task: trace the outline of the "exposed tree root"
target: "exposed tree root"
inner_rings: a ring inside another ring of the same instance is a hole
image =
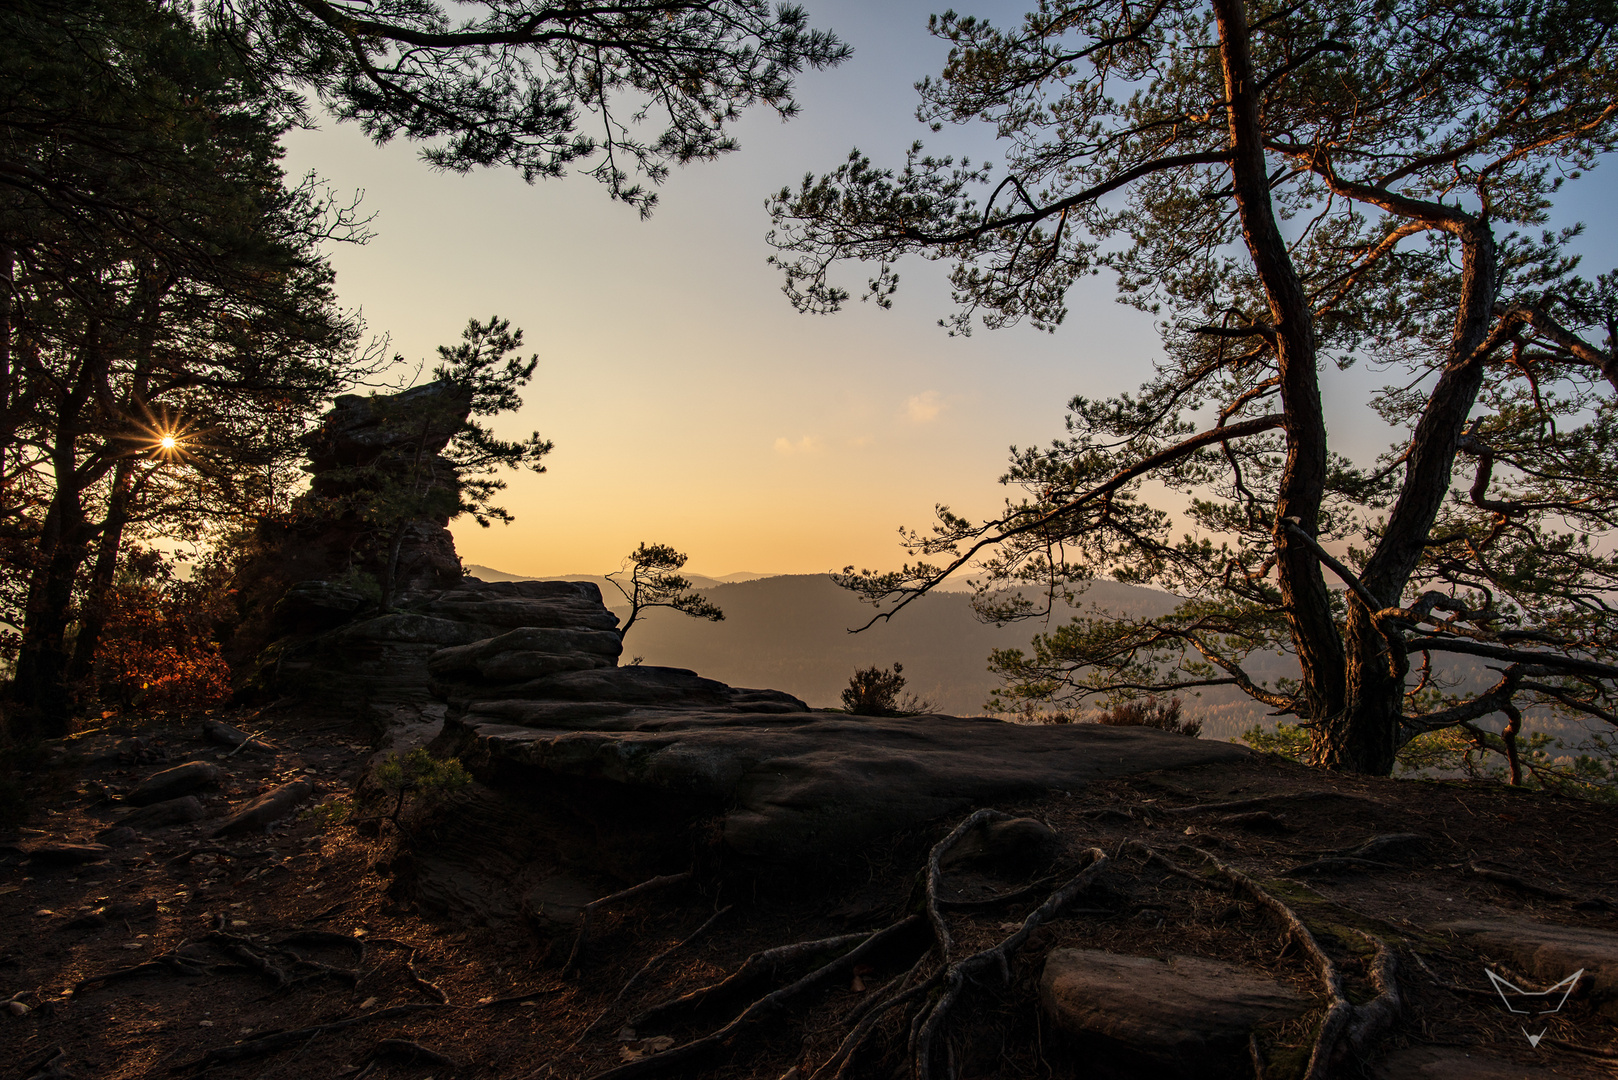
[[[671,1014],[694,1011],[710,1000],[721,999],[761,979],[772,976],[784,966],[811,957],[846,948],[869,937],[868,931],[794,943],[761,951],[748,956],[736,971],[719,982],[698,988],[678,997],[653,1006],[634,1017],[630,1023],[637,1028],[662,1021]]]
[[[75,983],[73,989],[75,995],[90,987],[148,974],[172,974],[195,977],[208,974],[211,970],[208,964],[179,954],[178,950],[183,948],[190,942],[181,942],[175,949],[156,956],[147,962],[90,976]]]
[[[415,1042],[403,1039],[385,1039],[378,1042],[367,1054],[367,1059],[372,1060],[379,1058],[393,1058],[416,1064],[428,1064],[451,1069],[456,1068],[458,1063],[452,1058]]]
[[[371,945],[398,949],[406,952],[405,965],[407,974],[413,984],[422,989],[435,999],[439,1004],[450,1005],[448,994],[435,983],[421,975],[414,966],[414,960],[418,950],[417,946],[390,938],[376,938],[371,941]]]
[[[1307,957],[1317,973],[1328,1000],[1327,1011],[1319,1029],[1305,1073],[1305,1080],[1324,1080],[1347,1052],[1366,1048],[1374,1037],[1393,1023],[1402,1008],[1396,977],[1396,962],[1392,951],[1378,938],[1356,930],[1375,951],[1367,973],[1377,993],[1372,1001],[1356,1007],[1344,994],[1340,971],[1302,920],[1287,905],[1243,873],[1228,866],[1207,851],[1192,848],[1213,871],[1265,910],[1285,929],[1291,942]],[[1200,876],[1144,845],[1132,841],[1132,845],[1186,877],[1201,881]]]
[[[1041,878],[1022,887],[981,899],[939,899],[937,905],[940,909],[961,910],[981,910],[1019,901],[1034,895],[1054,881],[1055,876]]]
[[[1473,861],[1467,864],[1470,871],[1477,876],[1498,885],[1502,885],[1523,893],[1558,900],[1573,900],[1578,898],[1565,892],[1536,884],[1509,873],[1488,867]]]
[[[1377,870],[1398,869],[1391,864],[1362,858],[1346,856],[1320,858],[1283,871],[1284,876],[1298,877],[1347,871],[1354,872],[1365,872]]]
[[[633,987],[651,970],[670,955],[699,937],[724,915],[732,909],[733,905],[728,905],[713,913],[705,922],[689,935],[651,958],[629,978],[609,1005],[589,1024],[571,1046],[575,1046],[595,1030],[619,1004]]]
[[[687,871],[676,874],[659,876],[589,903],[582,909],[578,934],[568,958],[562,969],[562,977],[567,977],[578,970],[588,941],[590,922],[596,909],[617,903],[651,891],[688,880],[692,877],[692,872]]]
[[[911,916],[864,936],[863,942],[850,951],[819,967],[795,981],[754,1001],[732,1020],[711,1034],[595,1075],[591,1080],[627,1080],[632,1077],[652,1075],[715,1049],[726,1042],[743,1027],[776,1011],[793,999],[851,970],[857,963],[920,923],[921,916]]]
[[[1092,859],[1087,866],[1049,896],[1041,906],[1027,916],[1019,928],[996,945],[947,966],[942,975],[944,989],[938,999],[917,1017],[924,1017],[918,1028],[913,1021],[913,1073],[917,1080],[930,1080],[934,1075],[934,1054],[943,1034],[945,1022],[967,982],[993,966],[999,973],[1002,983],[1010,982],[1009,960],[1036,929],[1053,918],[1086,889],[1109,861],[1101,849],[1091,848],[1086,852]],[[945,943],[941,941],[938,946],[947,959]]]
[[[208,1050],[196,1061],[175,1068],[173,1072],[184,1072],[264,1056],[322,1034],[362,1024],[397,1018],[421,1011],[452,1007],[431,1003],[410,1003],[390,1007],[320,1025],[275,1033]]]
[[[1498,995],[1496,991],[1463,986],[1441,978],[1432,970],[1419,953],[1412,952],[1411,956],[1419,967],[1426,973],[1433,985],[1458,995],[1491,1000],[1498,1000]]]
[[[967,817],[930,849],[923,871],[922,911],[873,933],[840,935],[754,952],[727,978],[648,1008],[629,1022],[638,1030],[681,1016],[720,1007],[788,966],[827,953],[841,954],[788,984],[757,997],[711,1033],[596,1074],[589,1080],[627,1080],[686,1069],[694,1060],[730,1043],[744,1028],[851,970],[861,959],[925,925],[933,938],[906,970],[866,996],[841,1018],[846,1031],[835,1050],[810,1073],[808,1080],[844,1080],[880,1030],[899,1013],[906,1036],[900,1036],[914,1080],[939,1080],[955,1075],[954,1048],[948,1030],[972,984],[1011,982],[1012,960],[1037,929],[1066,912],[1111,863],[1099,848],[1085,850],[1086,861],[998,943],[960,957],[945,910],[983,909],[1037,895],[1054,877],[977,901],[944,899],[945,858],[975,827],[1013,816],[986,808]],[[1207,868],[1196,872],[1143,844],[1127,840],[1119,850],[1135,849],[1172,872],[1207,888],[1221,878],[1283,928],[1286,941],[1300,952],[1319,978],[1326,1010],[1310,1050],[1304,1080],[1322,1080],[1351,1052],[1362,1052],[1397,1019],[1402,1008],[1394,953],[1379,938],[1356,931],[1370,948],[1364,977],[1374,991],[1372,1000],[1357,1006],[1346,996],[1342,972],[1301,918],[1285,903],[1245,874],[1193,847]],[[1385,868],[1368,857],[1422,838],[1404,834],[1375,839],[1347,854],[1335,854],[1295,869],[1295,873],[1344,867]],[[580,1036],[580,1041],[596,1030],[646,971],[684,941],[648,961]],[[1270,799],[1188,808],[1186,812],[1247,812]],[[1266,1066],[1257,1038],[1249,1042],[1256,1076],[1263,1080]]]
[[[992,809],[980,809],[967,817],[949,834],[933,846],[929,854],[926,869],[926,909],[941,956],[947,961],[953,948],[948,926],[940,911],[939,898],[943,874],[941,864],[942,858],[973,829],[985,822],[1010,819],[1011,815]]]
[[[916,1077],[931,1080],[940,1046],[949,1055],[945,1033],[949,1017],[968,985],[993,969],[1003,983],[1010,980],[1010,960],[1035,930],[1061,912],[1088,887],[1108,861],[1100,849],[1088,849],[1089,863],[1054,892],[1011,933],[997,944],[962,958],[953,958],[954,940],[942,911],[943,859],[969,832],[984,822],[1012,817],[998,810],[980,810],[969,816],[930,850],[925,869],[924,910],[934,940],[909,969],[864,1000],[843,1019],[851,1028],[831,1057],[813,1072],[815,1080],[844,1076],[854,1057],[883,1020],[893,1012],[923,1002],[910,1018],[910,1045]],[[668,1071],[729,1041],[744,1026],[784,1006],[788,1001],[851,969],[859,960],[923,923],[923,916],[911,916],[869,935],[845,935],[788,945],[753,954],[728,978],[647,1010],[631,1022],[637,1028],[673,1013],[694,1009],[746,986],[792,962],[861,941],[856,947],[786,986],[757,998],[729,1022],[710,1034],[595,1075],[591,1080],[624,1080]],[[1034,885],[987,901],[999,904],[1036,890]]]

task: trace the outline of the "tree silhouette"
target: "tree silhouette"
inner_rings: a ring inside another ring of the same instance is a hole
[[[1186,600],[1167,618],[1084,617],[994,658],[1014,696],[1045,700],[1230,685],[1309,728],[1314,762],[1333,768],[1387,775],[1401,746],[1418,734],[1505,716],[1509,753],[1525,707],[1549,707],[1618,726],[1618,564],[1611,541],[1618,511],[1618,278],[1577,276],[1572,231],[1541,228],[1564,178],[1589,169],[1618,142],[1618,6],[1610,0],[1490,0],[1462,8],[1432,0],[1132,4],[1106,0],[1052,0],[1011,30],[948,13],[931,25],[952,47],[941,78],[923,82],[921,116],[935,125],[986,119],[1008,146],[1004,174],[911,148],[900,169],[879,168],[864,154],[771,200],[787,292],[802,310],[834,311],[849,295],[828,274],[843,259],[877,263],[866,296],[890,304],[903,255],[952,260],[956,308],[948,327],[1060,324],[1071,283],[1106,268],[1117,275],[1121,299],[1161,320],[1164,354],[1137,394],[1072,401],[1067,439],[1014,453],[1005,482],[1022,490],[996,518],[974,522],[942,508],[932,532],[908,534],[910,553],[943,559],[845,579],[891,613],[976,559],[991,586],[1040,586],[1051,601],[1068,599],[1098,573],[1166,588]],[[1389,369],[1391,384],[1369,402],[1395,438],[1379,461],[1351,462],[1329,440],[1322,371],[1360,363]],[[1485,691],[1462,694],[1431,679],[1434,656],[1485,658],[1498,675]],[[1244,658],[1283,647],[1299,659],[1300,679],[1268,687],[1248,676]],[[981,594],[984,615],[1004,621],[1040,611],[1017,590]],[[1184,499],[1180,522],[1141,487],[1149,480]]]

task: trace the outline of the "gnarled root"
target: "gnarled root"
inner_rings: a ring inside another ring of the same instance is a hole
[[[692,876],[690,870],[676,874],[659,876],[618,892],[591,902],[582,909],[578,934],[568,958],[563,967],[562,974],[564,978],[576,972],[580,965],[588,940],[591,919],[597,909],[609,906],[651,891],[689,880]]]
[[[1320,1026],[1305,1074],[1305,1080],[1324,1080],[1350,1050],[1362,1050],[1393,1023],[1403,1008],[1397,984],[1397,966],[1394,954],[1380,938],[1355,930],[1375,951],[1367,971],[1377,994],[1370,1002],[1356,1006],[1344,995],[1341,973],[1306,925],[1292,909],[1245,874],[1229,866],[1207,851],[1192,848],[1218,876],[1226,880],[1239,892],[1268,912],[1284,929],[1289,939],[1307,958],[1316,971],[1328,1001],[1327,1011]],[[1206,879],[1137,841],[1125,846],[1139,850],[1179,875],[1201,881]]]

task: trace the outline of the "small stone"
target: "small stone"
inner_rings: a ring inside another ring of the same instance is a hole
[[[20,1001],[12,1000],[7,1003],[7,1009],[10,1014],[14,1016],[22,1016],[28,1014],[31,1010],[29,1006]]]
[[[44,908],[34,911],[34,917],[49,917],[55,914],[53,910],[49,909],[42,909]]]
[[[144,942],[134,941],[125,943],[121,946],[126,950],[138,950],[144,947]]]
[[[195,760],[159,772],[149,777],[125,798],[127,803],[136,806],[144,806],[176,798],[200,790],[218,786],[222,777],[222,772],[218,766],[210,762]]]
[[[60,866],[80,865],[104,859],[110,854],[110,848],[103,844],[88,844],[47,842],[35,845],[25,850],[32,863],[37,865]]]
[[[1083,949],[1055,949],[1048,955],[1039,988],[1041,1005],[1049,1019],[1101,1065],[1123,1074],[1195,1080],[1241,1074],[1249,1066],[1249,1035],[1258,1023],[1295,1017],[1310,1009],[1310,1001],[1282,983],[1231,964],[1190,956],[1171,956],[1166,960]]]

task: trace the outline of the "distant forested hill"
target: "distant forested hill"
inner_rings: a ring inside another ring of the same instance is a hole
[[[639,655],[645,663],[687,668],[733,685],[785,690],[818,707],[840,706],[840,692],[856,668],[901,663],[908,681],[906,690],[932,702],[941,713],[979,715],[998,680],[986,670],[991,649],[1025,645],[1045,624],[1036,620],[999,628],[979,622],[972,613],[968,593],[939,593],[922,598],[891,620],[854,635],[847,631],[866,622],[873,611],[824,575],[784,575],[724,584],[693,577],[694,583],[727,614],[723,623],[700,622],[663,609],[644,613],[627,639],[624,663]],[[1098,581],[1084,596],[1084,603],[1115,611],[1154,614],[1171,611],[1176,598],[1160,591]],[[1186,701],[1192,713],[1217,708],[1218,717],[1209,734],[1230,735],[1258,719],[1263,712],[1238,694],[1222,691]],[[569,579],[597,581],[609,606],[622,615],[627,609],[618,594],[597,577],[570,574]],[[473,566],[476,576],[491,580],[513,577]]]
[[[623,664],[641,656],[643,663],[686,668],[733,685],[784,690],[817,707],[840,707],[840,693],[857,667],[903,663],[908,691],[932,702],[939,712],[957,715],[980,715],[998,680],[987,671],[987,658],[993,648],[1024,646],[1046,626],[1038,619],[1000,628],[978,622],[971,610],[969,593],[935,593],[915,602],[891,620],[857,634],[847,632],[869,620],[872,609],[822,575],[782,575],[728,583],[689,574],[696,586],[723,609],[727,618],[718,624],[695,620],[661,608],[644,612],[627,639]],[[1204,737],[1228,739],[1257,723],[1273,724],[1266,708],[1233,688],[1218,687],[1183,695],[1187,715],[1204,719]],[[1100,581],[1082,595],[1084,610],[1093,606],[1119,613],[1160,615],[1173,609],[1177,598],[1157,590]],[[1270,683],[1297,674],[1296,663],[1286,654],[1250,657],[1245,667],[1256,680]],[[1483,662],[1457,657],[1445,667],[1445,681],[1471,686],[1493,680]],[[601,586],[606,604],[622,617],[628,611],[620,596],[600,576],[566,575],[567,580],[591,580]],[[472,566],[473,574],[488,581],[520,579],[485,567]],[[1071,617],[1069,610],[1052,621],[1053,627]],[[1560,723],[1540,721],[1560,734]]]

